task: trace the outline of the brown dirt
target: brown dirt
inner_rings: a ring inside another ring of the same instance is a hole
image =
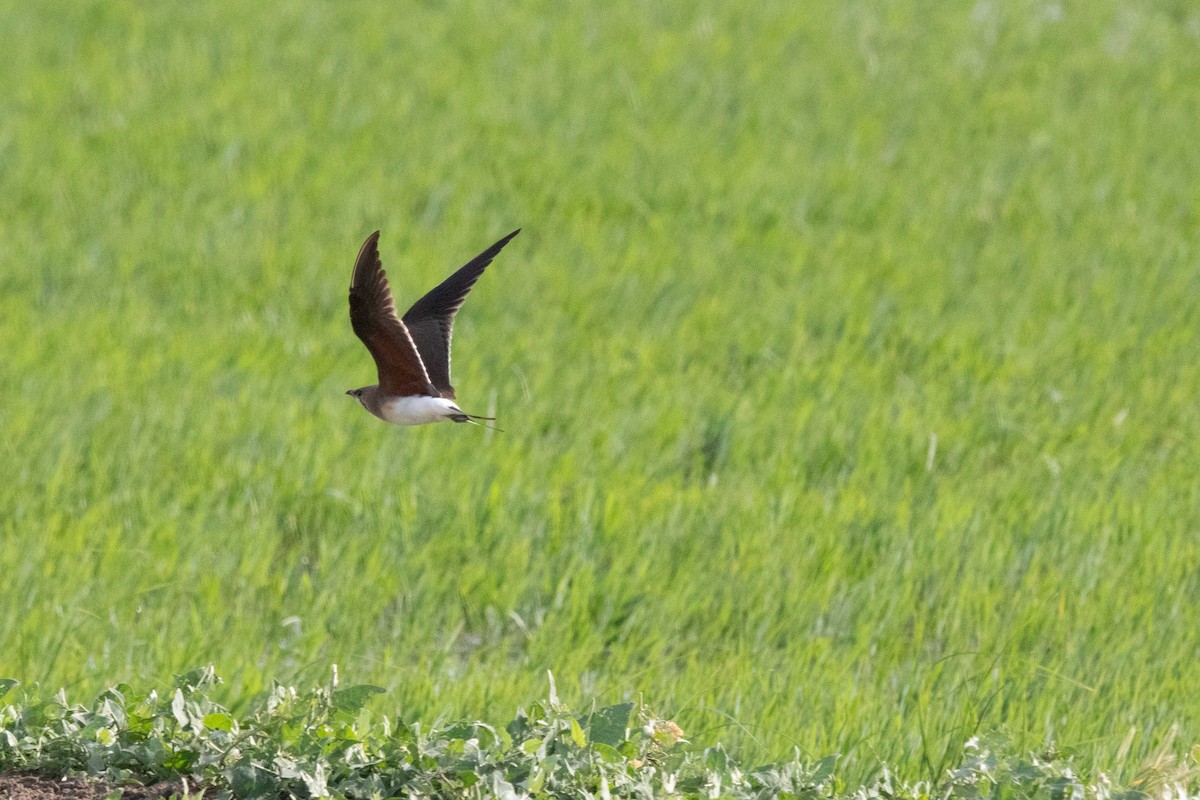
[[[118,797],[122,800],[157,800],[183,794],[183,788],[180,784],[162,783],[147,787],[139,786],[116,787],[99,781],[50,779],[32,775],[0,775],[0,800],[104,800],[111,797]]]

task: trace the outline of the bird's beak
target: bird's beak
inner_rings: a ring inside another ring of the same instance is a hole
[[[347,395],[353,396],[353,390],[348,390],[344,393]]]

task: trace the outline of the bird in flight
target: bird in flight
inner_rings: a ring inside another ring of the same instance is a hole
[[[493,419],[466,413],[456,405],[454,389],[450,381],[450,347],[454,318],[478,278],[506,244],[519,233],[519,228],[493,244],[412,305],[402,317],[398,317],[385,272],[382,267],[378,249],[379,231],[372,233],[362,245],[355,264],[349,294],[350,316],[353,330],[370,352],[377,366],[378,384],[347,391],[371,414],[388,422],[400,425],[418,425],[450,420],[458,424]]]

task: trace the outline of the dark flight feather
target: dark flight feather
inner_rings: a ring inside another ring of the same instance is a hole
[[[353,330],[370,352],[377,366],[379,391],[386,396],[440,395],[433,384],[410,332],[398,317],[385,272],[382,268],[378,250],[379,231],[375,231],[364,242],[356,261],[349,293],[350,314]]]
[[[499,240],[422,297],[404,314],[402,321],[419,353],[431,383],[443,397],[454,400],[455,394],[450,381],[451,339],[455,315],[461,307],[471,289],[486,268],[509,241],[519,233],[519,229]]]

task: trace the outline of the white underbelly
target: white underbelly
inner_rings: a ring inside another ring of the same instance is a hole
[[[419,425],[447,420],[451,415],[462,413],[452,401],[445,398],[426,396],[411,396],[407,397],[392,398],[381,405],[382,417],[389,422],[401,425]]]

